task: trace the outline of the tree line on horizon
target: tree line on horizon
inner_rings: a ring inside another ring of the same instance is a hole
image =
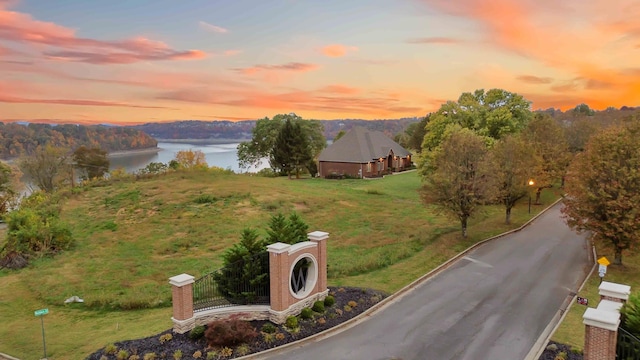
[[[90,148],[99,148],[107,152],[124,151],[157,147],[157,140],[143,132],[132,128],[114,126],[108,127],[99,125],[93,126],[69,124],[56,125],[31,123],[26,125],[15,123],[0,123],[0,159],[9,159],[34,154],[38,147],[50,146],[58,148],[66,148],[74,150],[82,146]]]

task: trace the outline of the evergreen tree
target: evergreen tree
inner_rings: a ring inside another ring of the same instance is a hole
[[[622,307],[620,311],[622,318],[622,327],[637,337],[640,337],[640,294],[636,294],[630,296],[628,300]]]
[[[287,232],[291,235],[291,240],[290,244],[292,244],[300,242],[307,241],[308,237],[307,236],[309,227],[300,217],[297,213],[293,212],[289,217],[288,222],[289,231]]]
[[[309,162],[313,159],[312,150],[299,122],[293,122],[289,119],[287,119],[279,132],[275,142],[271,156],[271,166],[274,168],[286,173],[290,179],[292,171],[295,171],[296,178],[299,178],[301,169],[307,166]]]
[[[272,216],[267,231],[268,236],[267,239],[267,244],[272,244],[278,242],[293,244],[307,240],[307,234],[309,226],[303,221],[298,214],[294,212],[287,218],[281,213]]]
[[[267,244],[272,244],[277,242],[281,242],[288,243],[291,236],[288,225],[287,220],[281,212],[277,214],[272,216],[269,223],[269,227],[267,230]]]
[[[233,304],[247,304],[252,302],[260,295],[267,295],[269,292],[269,269],[268,256],[266,256],[266,245],[264,241],[259,239],[258,232],[252,229],[245,228],[242,233],[240,243],[236,244],[223,254],[223,261],[224,267],[213,275],[214,279],[217,283],[220,294]]]

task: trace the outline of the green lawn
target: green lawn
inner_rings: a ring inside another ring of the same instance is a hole
[[[578,349],[584,349],[584,328],[582,316],[586,310],[585,306],[574,303],[564,320],[556,331],[552,336],[552,340],[562,343],[568,344]],[[636,294],[640,289],[640,254],[626,251],[623,255],[623,266],[619,266],[609,265],[604,280],[607,281],[631,286],[632,293]],[[599,292],[600,278],[596,268],[578,296],[589,299],[589,307],[597,307],[599,300]],[[604,256],[612,262],[614,255],[613,250],[605,244],[597,244],[597,258]]]
[[[172,327],[168,278],[185,272],[198,277],[219,267],[223,251],[239,240],[240,231],[246,227],[258,228],[262,235],[268,221],[274,213],[296,211],[310,226],[310,231],[319,230],[331,233],[328,241],[329,285],[369,287],[393,293],[477,241],[520,225],[530,218],[525,200],[512,211],[512,226],[504,226],[504,209],[499,206],[487,206],[470,222],[469,239],[460,239],[458,222],[447,218],[422,203],[417,193],[420,183],[418,173],[412,172],[371,180],[341,180],[268,178],[207,172],[183,172],[137,181],[123,181],[74,192],[65,202],[63,218],[70,223],[77,243],[73,249],[55,257],[35,261],[27,268],[17,271],[0,270],[0,312],[4,321],[0,331],[0,351],[25,359],[42,357],[40,322],[32,311],[48,307],[50,312],[45,318],[48,356],[53,359],[76,359],[81,358],[111,342],[148,336]],[[543,205],[534,207],[536,213],[558,198],[554,190],[544,190]],[[74,295],[84,298],[85,304],[64,305],[63,300]]]

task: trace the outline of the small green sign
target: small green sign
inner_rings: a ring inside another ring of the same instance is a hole
[[[48,308],[46,308],[44,309],[37,310],[33,313],[35,313],[35,316],[40,316],[48,314],[49,311]]]

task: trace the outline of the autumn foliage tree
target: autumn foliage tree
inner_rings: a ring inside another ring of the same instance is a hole
[[[541,192],[546,188],[550,188],[558,181],[562,182],[567,170],[571,156],[564,132],[556,120],[545,114],[537,113],[529,123],[522,133],[523,137],[527,142],[530,150],[537,158],[537,167],[534,173],[534,179],[536,186],[536,194],[535,203],[539,204]]]
[[[640,133],[640,122],[637,120],[625,125],[609,128],[592,137],[583,153],[577,155],[571,166],[567,176],[566,189],[568,194],[562,211],[567,222],[571,227],[580,231],[590,231],[595,241],[611,245],[615,253],[614,264],[622,264],[622,252],[637,244],[640,237],[640,212],[638,208],[640,201]]]
[[[496,143],[489,153],[489,161],[492,171],[491,176],[495,178],[496,192],[496,198],[505,206],[505,223],[510,224],[511,211],[517,201],[525,197],[530,190],[527,180],[531,179],[536,165],[536,160],[535,156],[529,148],[526,142],[522,140],[520,136],[507,136]]]
[[[489,172],[488,164],[485,158],[487,151],[484,139],[470,130],[458,128],[451,132],[434,152],[425,173],[424,184],[421,191],[422,199],[427,203],[433,203],[446,213],[458,219],[461,225],[462,236],[467,238],[467,226],[468,220],[485,201],[491,197],[493,185]]]
[[[182,150],[178,151],[175,157],[175,160],[179,168],[186,169],[205,169],[209,166],[206,161],[205,155],[202,151],[198,150]]]

